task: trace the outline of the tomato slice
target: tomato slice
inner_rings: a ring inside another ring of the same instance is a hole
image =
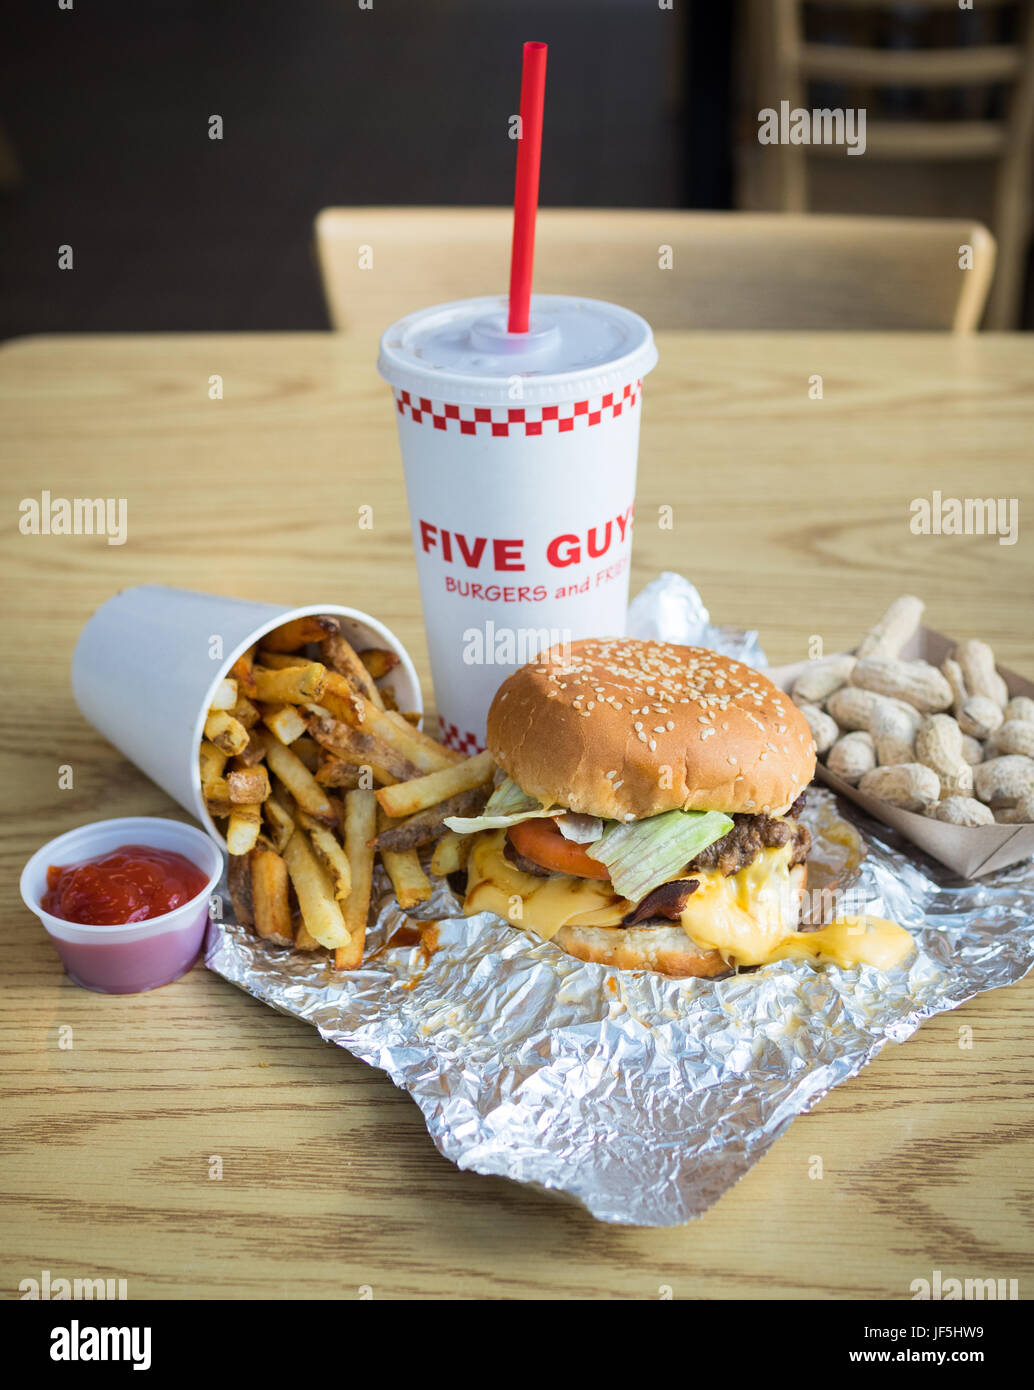
[[[588,855],[584,846],[564,838],[553,818],[538,818],[519,823],[508,830],[508,837],[517,852],[544,868],[557,873],[593,879],[605,880],[609,878],[609,871],[603,864]]]

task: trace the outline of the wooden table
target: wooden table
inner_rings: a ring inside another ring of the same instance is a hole
[[[69,662],[77,633],[92,610],[121,587],[148,581],[298,604],[324,598],[370,608],[400,634],[428,679],[391,402],[372,365],[373,345],[315,335],[40,338],[0,350],[4,509],[3,744],[3,1229],[0,1288],[7,1297],[30,1275],[127,1277],[130,1297],[293,1297],[493,1296],[674,1297],[907,1297],[912,1279],[932,1274],[1019,1278],[1021,1298],[1033,1292],[1031,1100],[1034,979],[936,1018],[796,1122],[759,1165],[697,1223],[665,1231],[608,1228],[564,1203],[505,1182],[460,1172],[436,1153],[415,1106],[382,1075],[200,968],[174,986],[134,998],[93,995],[71,985],[17,891],[18,872],[32,849],[70,825],[101,816],[178,813],[168,799],[85,725],[70,695]],[[1034,344],[1023,337],[665,334],[646,390],[633,590],[665,568],[687,572],[722,622],[759,627],[772,662],[798,660],[815,634],[833,651],[852,643],[892,596],[907,590],[926,596],[932,626],[989,639],[1004,662],[1030,674],[1034,546],[1023,530],[1034,498]],[[18,534],[18,502],[45,489],[55,496],[128,498],[129,542]],[[1020,498],[1021,536],[1013,546],[985,536],[913,536],[909,502],[932,494]],[[358,506],[374,506],[373,530],[357,529]],[[72,765],[74,788],[57,789],[61,764]],[[809,1179],[811,1156],[822,1156],[825,1178]],[[823,399],[808,398],[812,375],[822,375]],[[222,1180],[209,1178],[211,1156],[223,1158]],[[222,377],[223,399],[209,399],[211,377]]]

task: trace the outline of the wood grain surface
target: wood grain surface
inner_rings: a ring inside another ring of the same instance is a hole
[[[429,683],[390,394],[374,373],[372,344],[314,335],[30,338],[0,349],[4,593],[2,739],[2,1106],[0,1294],[16,1298],[22,1278],[124,1276],[131,1297],[287,1298],[496,1297],[749,1298],[908,1297],[913,1278],[947,1275],[1019,1278],[1021,1298],[1034,1289],[1033,980],[982,997],[925,1025],[799,1119],[747,1177],[696,1223],[664,1231],[608,1228],[558,1199],[458,1170],[435,1152],[416,1107],[382,1075],[203,970],[146,996],[103,997],[72,986],[17,890],[26,857],[50,836],[98,816],[183,813],[85,724],[72,701],[68,667],[77,633],[93,609],[124,585],[156,582],[296,604],[327,600],[370,608],[402,637]],[[1034,349],[1022,336],[665,334],[645,398],[632,590],[667,568],[690,575],[721,622],[758,627],[773,664],[800,659],[815,634],[832,650],[849,645],[899,591],[923,594],[932,627],[991,640],[1004,663],[1033,675],[1034,548],[1022,529],[1033,499]],[[55,496],[128,498],[129,541],[19,534],[18,503],[46,489]],[[1020,539],[912,535],[908,504],[937,490],[944,495],[1019,498]],[[58,790],[58,765],[72,764],[74,788]],[[358,506],[374,506],[373,530],[358,529]],[[811,375],[823,376],[823,399],[808,399]],[[223,378],[223,400],[208,399],[211,376]],[[222,1156],[222,1179],[209,1177],[211,1156]],[[817,1154],[825,1176],[808,1177]]]

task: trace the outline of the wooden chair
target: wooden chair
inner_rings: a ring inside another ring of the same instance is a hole
[[[980,223],[942,220],[669,211],[541,209],[537,228],[535,291],[576,294],[617,302],[642,313],[655,328],[787,330],[972,330],[980,320],[994,264],[994,240]],[[512,214],[508,208],[365,208],[327,208],[316,219],[317,251],[333,327],[375,338],[393,321],[415,309],[440,302],[506,291]],[[960,247],[973,247],[973,268],[959,269]]]
[[[985,41],[1010,0],[979,0],[973,11],[960,11],[957,0],[910,0],[911,19],[924,10],[941,27],[954,16],[955,31],[943,46],[900,48],[874,45],[877,32],[885,45],[894,41],[896,17],[886,0],[818,0],[818,22],[841,15],[836,42],[817,42],[807,36],[803,0],[751,0],[748,15],[758,109],[787,100],[791,107],[866,106],[893,90],[897,97],[914,91],[921,99],[919,116],[871,115],[867,121],[865,156],[845,161],[857,178],[868,161],[928,163],[993,162],[990,226],[998,244],[997,269],[988,306],[987,327],[998,329],[1014,327],[1018,318],[1031,225],[1034,148],[1034,0],[1011,0],[1018,27],[1014,42]],[[778,207],[801,213],[810,207],[811,157],[845,157],[840,146],[779,145],[773,152],[778,169]],[[823,84],[823,100],[808,99],[816,84]],[[965,210],[979,216],[980,200],[974,199]],[[906,20],[901,17],[898,38],[907,38]],[[995,105],[994,92],[1004,91],[1004,101]],[[831,89],[848,99],[829,98]],[[960,34],[974,42],[959,43]]]

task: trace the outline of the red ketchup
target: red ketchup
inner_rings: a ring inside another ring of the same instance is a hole
[[[184,856],[176,852],[139,845],[127,845],[75,865],[47,868],[47,889],[40,906],[51,915],[72,923],[87,925],[110,925],[143,922],[170,912],[190,901],[205,889],[208,877]]]

